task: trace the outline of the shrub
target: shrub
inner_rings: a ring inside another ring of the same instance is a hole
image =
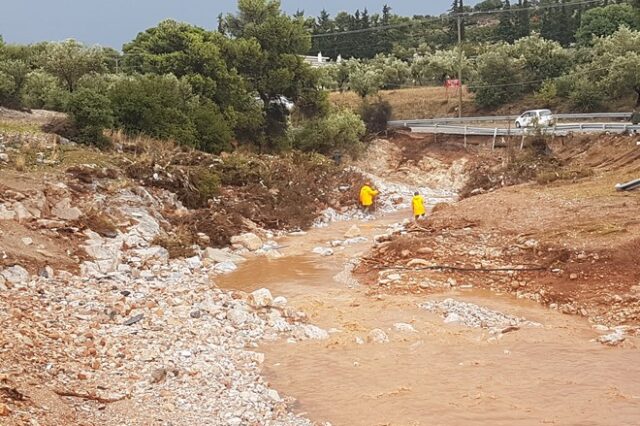
[[[327,117],[310,122],[307,126],[295,132],[293,136],[293,147],[306,152],[315,152],[328,155],[336,151],[344,152],[355,157],[363,148],[363,144],[361,140],[366,131],[365,125],[361,118],[353,112],[348,110],[330,113]]]
[[[390,102],[379,99],[375,102],[369,102],[365,100],[362,104],[359,112],[360,116],[365,123],[366,129],[369,134],[377,134],[386,131],[388,122],[391,118],[392,112],[392,108]]]
[[[196,208],[207,206],[208,201],[219,193],[221,182],[220,177],[213,171],[207,168],[202,167],[190,172],[190,179],[192,184],[195,189],[187,198],[183,199],[183,201],[187,207]]]
[[[64,109],[69,93],[60,86],[57,78],[43,71],[35,71],[28,74],[24,85],[22,89],[21,96],[23,105],[28,108],[41,109],[46,109],[60,111]]]
[[[556,84],[553,80],[546,80],[542,85],[539,90],[535,94],[535,98],[538,104],[543,107],[550,107],[556,99],[558,95],[558,90]]]
[[[580,111],[588,112],[590,111],[594,111],[601,107],[604,99],[604,94],[600,88],[591,81],[584,78],[581,78],[574,83],[574,87],[569,96],[570,103],[572,107]]]
[[[78,132],[78,138],[80,142],[96,145],[103,148],[109,141],[103,136],[103,130],[111,127],[113,123],[113,118],[110,99],[105,96],[94,92],[88,89],[81,89],[71,94],[68,105],[68,111]]]

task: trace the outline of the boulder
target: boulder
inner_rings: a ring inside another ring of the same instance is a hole
[[[7,208],[5,204],[0,204],[0,220],[14,220],[16,217],[16,212],[12,210],[7,209]]]
[[[204,258],[209,259],[217,263],[231,262],[235,263],[239,263],[245,261],[243,257],[227,251],[219,249],[209,247],[205,249]]]
[[[83,214],[83,213],[79,208],[71,206],[71,201],[69,198],[65,198],[57,202],[51,212],[55,216],[60,219],[71,221],[79,219]]]
[[[29,281],[30,275],[28,271],[24,268],[18,265],[17,265],[4,269],[0,274],[6,281],[12,284],[16,284],[25,283]]]
[[[361,230],[357,225],[353,225],[344,235],[347,239],[359,237],[363,234]]]
[[[29,211],[22,203],[18,202],[16,202],[13,207],[13,209],[16,215],[16,219],[20,222],[22,222],[33,218],[33,216]]]
[[[248,301],[249,305],[256,309],[261,308],[269,307],[273,305],[274,300],[272,295],[268,289],[263,288],[252,292],[249,296]]]
[[[232,244],[241,246],[251,251],[255,251],[259,249],[263,246],[263,242],[256,234],[252,233],[246,233],[241,235],[235,236],[230,239]]]

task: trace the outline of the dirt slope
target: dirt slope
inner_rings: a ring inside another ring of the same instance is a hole
[[[564,167],[588,167],[594,172],[593,176],[572,181],[559,181],[546,185],[532,183],[503,188],[467,199],[446,208],[440,208],[425,222],[406,235],[396,236],[390,241],[379,245],[360,269],[368,278],[374,292],[429,292],[429,280],[457,285],[466,284],[513,293],[519,297],[532,298],[567,313],[577,313],[608,324],[640,325],[640,269],[637,265],[640,251],[640,192],[615,192],[614,184],[640,176],[640,150],[636,145],[636,137],[600,137],[567,139],[554,146],[554,151]],[[385,275],[385,268],[402,267],[403,280],[379,287]],[[446,265],[470,270],[423,270],[436,265]],[[542,270],[524,272],[517,269],[534,267]],[[480,271],[486,269],[504,268],[508,271]]]

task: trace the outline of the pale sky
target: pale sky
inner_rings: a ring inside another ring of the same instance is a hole
[[[133,39],[137,34],[165,19],[173,19],[212,29],[217,26],[216,19],[219,13],[228,13],[236,10],[236,0],[15,0],[11,1],[7,0],[1,7],[0,18],[0,33],[7,43],[31,43],[41,41],[56,41],[73,38],[89,44],[99,44],[113,47],[120,50],[122,44]],[[342,10],[352,11],[367,8],[371,14],[381,11],[383,4],[388,3],[392,8],[392,12],[402,15],[426,14],[438,15],[450,8],[452,0],[328,0],[324,1],[282,0],[283,9],[289,13],[294,13],[297,9],[304,10],[306,14],[316,16],[324,8],[333,15]],[[479,1],[468,0],[465,4],[473,5]]]

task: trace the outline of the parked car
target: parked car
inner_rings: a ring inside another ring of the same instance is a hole
[[[526,111],[517,118],[514,125],[518,128],[522,128],[539,126],[548,127],[555,125],[555,118],[550,110],[546,109],[539,109],[533,110]]]

